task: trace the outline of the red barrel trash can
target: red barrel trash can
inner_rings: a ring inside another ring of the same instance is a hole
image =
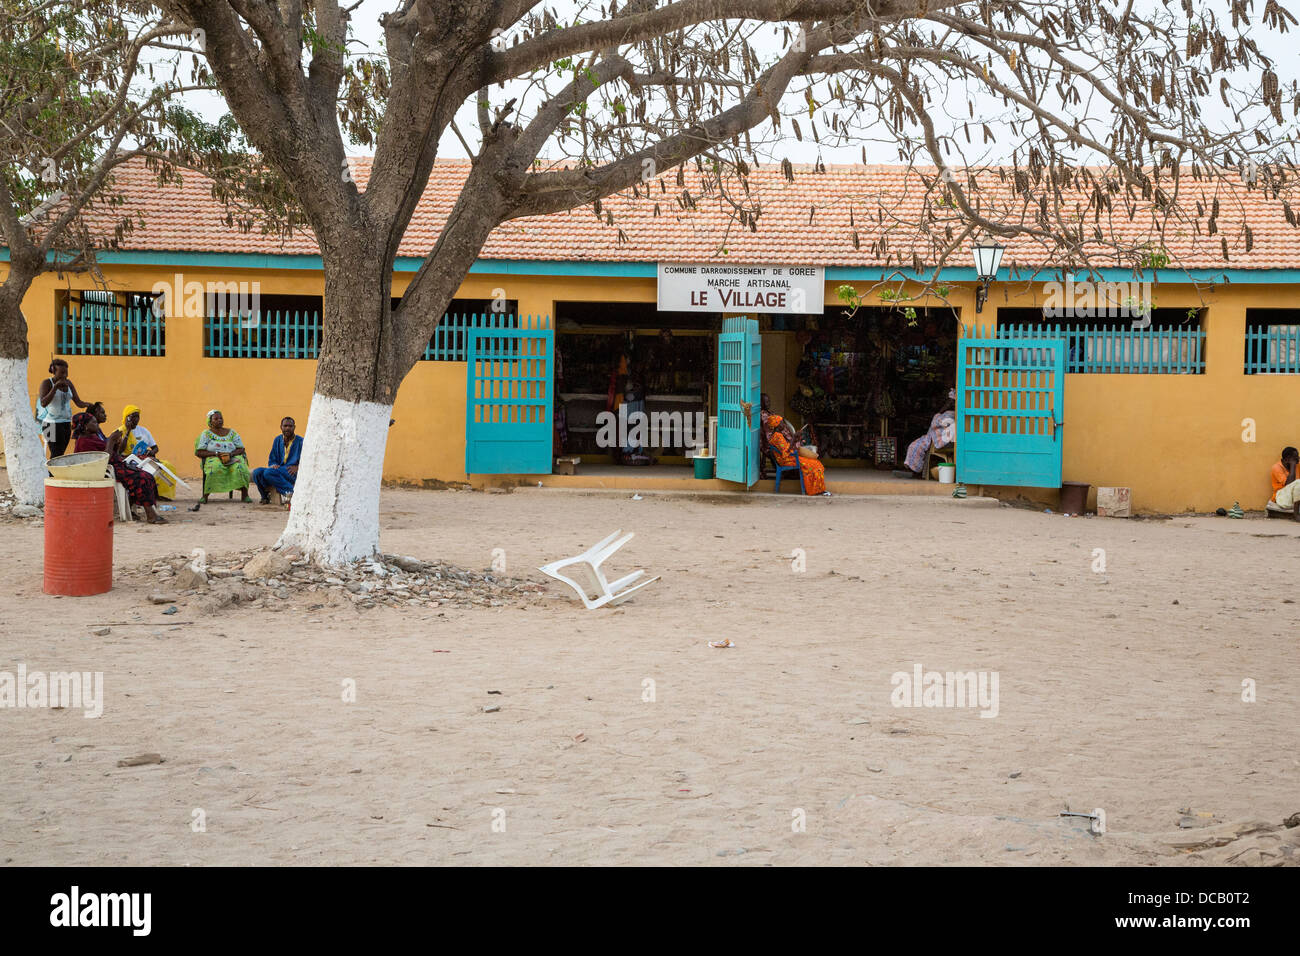
[[[112,586],[112,562],[115,492],[113,479],[67,480],[47,478],[45,482],[44,537],[44,572],[43,591],[50,595],[87,596],[108,592]]]

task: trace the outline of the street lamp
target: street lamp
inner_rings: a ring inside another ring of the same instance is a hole
[[[985,241],[972,246],[972,251],[980,285],[976,291],[976,313],[982,312],[982,306],[987,299],[989,285],[997,274],[1005,247],[995,242]]]

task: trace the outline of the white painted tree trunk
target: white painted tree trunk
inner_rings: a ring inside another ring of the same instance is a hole
[[[312,400],[288,523],[276,547],[297,547],[312,560],[323,565],[337,565],[375,555],[379,544],[379,500],[384,458],[392,406],[377,403],[348,401],[315,393]]]
[[[11,489],[20,503],[43,506],[44,502],[45,457],[38,426],[33,417],[33,407],[28,393],[27,376],[27,359],[0,358],[0,435],[4,439],[5,460]]]

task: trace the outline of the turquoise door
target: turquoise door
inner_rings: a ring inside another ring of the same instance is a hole
[[[1066,346],[1065,339],[974,339],[958,341],[956,475],[962,483],[1049,488],[1060,488],[1062,475],[1063,395]]]
[[[761,343],[757,320],[739,317],[725,319],[723,331],[718,340],[718,416],[716,462],[716,477],[750,486],[757,482],[759,469],[758,442],[761,382]]]
[[[467,474],[550,474],[552,470],[552,394],[554,331],[550,328],[467,328],[467,387],[465,467]]]

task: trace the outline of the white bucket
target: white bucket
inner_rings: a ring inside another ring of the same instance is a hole
[[[947,464],[942,464],[938,466],[938,479],[940,484],[951,484],[955,483],[955,465]]]
[[[61,480],[92,481],[104,478],[109,460],[108,452],[82,452],[57,457],[47,461],[46,466],[52,477]]]

